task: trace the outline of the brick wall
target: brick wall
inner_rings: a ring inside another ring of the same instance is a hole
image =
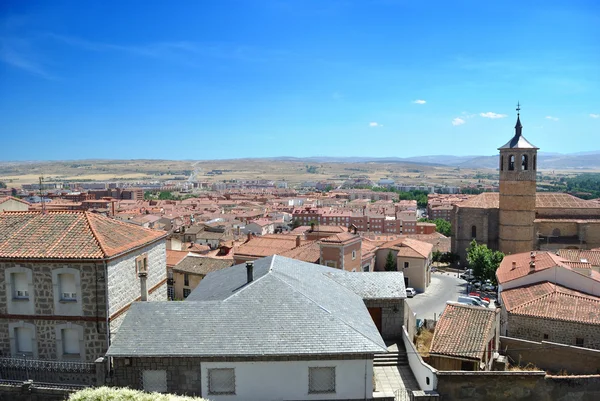
[[[544,334],[548,335],[547,341],[570,345],[576,345],[576,338],[583,338],[585,348],[600,349],[600,325],[587,324],[574,322],[569,322],[550,319],[546,319],[516,315],[509,313],[507,315],[507,336],[532,341],[540,341],[544,340]]]

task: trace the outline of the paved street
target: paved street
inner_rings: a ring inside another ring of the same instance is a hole
[[[447,301],[456,301],[460,293],[465,294],[466,282],[458,277],[456,273],[442,273],[436,272],[432,274],[431,283],[425,293],[421,293],[412,298],[408,298],[407,302],[414,313],[416,313],[418,319],[434,319],[434,312],[437,320],[437,318],[444,309]]]

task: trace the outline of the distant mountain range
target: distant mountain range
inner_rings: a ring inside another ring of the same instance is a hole
[[[367,162],[382,163],[401,163],[438,166],[448,166],[474,169],[475,168],[481,168],[496,169],[498,166],[498,155],[488,156],[462,156],[440,155],[433,155],[429,156],[421,156],[404,158],[394,157],[381,158],[369,157],[309,157],[305,158],[287,157],[283,157],[267,158],[272,160],[287,161],[310,162],[318,163],[321,162],[333,162],[346,163],[359,162],[363,163]],[[600,169],[600,150],[598,151],[581,152],[569,154],[551,153],[542,152],[538,153],[538,165],[540,169]]]

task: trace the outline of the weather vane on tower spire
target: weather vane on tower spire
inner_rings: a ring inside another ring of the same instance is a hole
[[[516,110],[518,113],[519,116],[520,114],[520,102],[518,102]]]

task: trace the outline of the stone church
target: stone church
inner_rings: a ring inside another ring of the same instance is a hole
[[[538,148],[529,142],[522,134],[522,127],[518,113],[514,137],[499,149],[499,193],[483,193],[455,206],[452,213],[452,251],[458,253],[463,261],[466,260],[466,250],[473,238],[479,243],[507,254],[526,252],[533,250],[580,249],[588,249],[600,247],[600,203],[581,199],[564,193],[536,192],[537,156]]]

